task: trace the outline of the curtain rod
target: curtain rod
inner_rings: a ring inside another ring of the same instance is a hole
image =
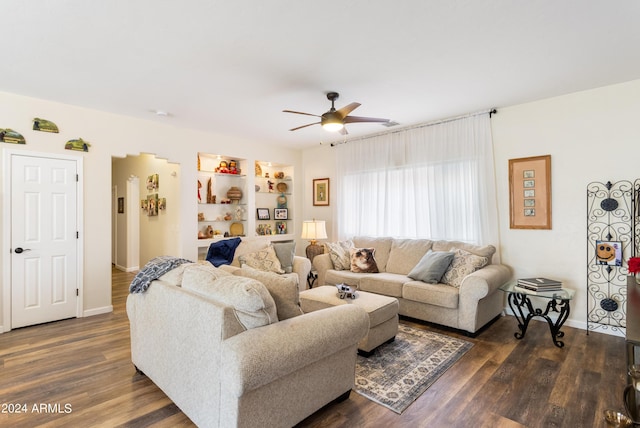
[[[353,139],[335,142],[331,142],[330,145],[332,147],[350,142],[358,141],[383,135],[392,134],[405,131],[442,124],[467,118],[485,114],[489,114],[489,118],[491,118],[493,114],[497,114],[497,108],[493,108],[491,109],[477,112],[455,117],[438,120],[409,126],[389,131],[384,131],[379,133],[358,137]]]

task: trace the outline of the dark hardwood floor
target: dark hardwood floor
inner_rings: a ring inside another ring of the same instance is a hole
[[[509,316],[501,318],[475,339],[403,319],[414,326],[462,337],[474,343],[473,348],[465,355],[400,416],[354,393],[346,401],[327,406],[300,423],[300,427],[597,427],[605,426],[602,416],[604,409],[623,411],[622,394],[625,383],[625,346],[622,338],[565,327],[564,349],[553,346],[546,322],[533,322],[523,340],[515,340],[516,320]],[[149,379],[136,373],[130,361],[129,328],[125,307],[128,286],[134,274],[113,270],[113,313],[78,319],[72,319],[14,330],[0,335],[0,427],[172,427],[193,425]]]

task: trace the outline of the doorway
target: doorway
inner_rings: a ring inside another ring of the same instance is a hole
[[[3,256],[3,311],[4,330],[80,316],[82,312],[82,269],[81,265],[82,243],[80,232],[82,203],[82,188],[81,184],[82,158],[78,157],[20,151],[4,150],[3,181],[7,190],[4,196],[4,220],[3,238],[10,253]]]

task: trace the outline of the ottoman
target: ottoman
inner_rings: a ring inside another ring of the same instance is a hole
[[[346,304],[352,304],[363,308],[368,313],[370,324],[369,331],[366,337],[361,340],[358,345],[359,353],[366,356],[370,355],[375,348],[384,343],[393,341],[398,330],[398,319],[399,304],[396,298],[361,291],[357,292],[355,299],[339,299],[336,286],[321,286],[300,292],[300,302],[303,312],[310,312],[334,306]]]

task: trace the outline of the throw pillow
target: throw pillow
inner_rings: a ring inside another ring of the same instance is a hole
[[[421,259],[415,267],[409,272],[408,277],[417,280],[432,284],[436,284],[439,283],[442,277],[447,270],[454,258],[454,252],[442,252],[429,250]]]
[[[377,273],[379,272],[377,264],[374,257],[375,249],[373,248],[352,248],[349,250],[350,256],[350,268],[351,272],[360,273]]]
[[[233,260],[236,248],[240,245],[241,239],[239,238],[234,238],[230,239],[224,239],[210,244],[207,254],[206,259],[208,261],[216,267],[225,264],[230,264]]]
[[[489,263],[489,258],[478,256],[461,249],[452,250],[454,254],[453,260],[441,280],[444,283],[459,288],[464,278],[468,275],[485,266]]]
[[[192,281],[187,276],[188,269],[183,279],[183,288],[188,289],[218,302],[224,305],[234,307],[239,322],[246,329],[251,329],[274,323],[278,321],[275,303],[265,286],[257,280],[230,275],[211,281]]]
[[[279,260],[276,255],[273,245],[269,244],[267,247],[253,253],[245,254],[239,257],[240,264],[249,266],[259,270],[273,272],[281,274],[284,273]]]
[[[334,243],[325,243],[325,253],[328,253],[333,264],[335,270],[350,270],[351,266],[351,262],[349,250],[354,246],[351,240],[341,241]]]
[[[293,263],[295,255],[295,241],[282,241],[278,242],[272,242],[276,255],[280,262],[281,266],[285,273],[291,273],[293,270]]]
[[[299,295],[299,290],[295,279],[290,277],[276,274],[272,272],[265,272],[246,266],[234,272],[235,275],[251,278],[259,281],[266,286],[276,305],[278,319],[283,320],[295,317],[303,314],[300,304]]]

